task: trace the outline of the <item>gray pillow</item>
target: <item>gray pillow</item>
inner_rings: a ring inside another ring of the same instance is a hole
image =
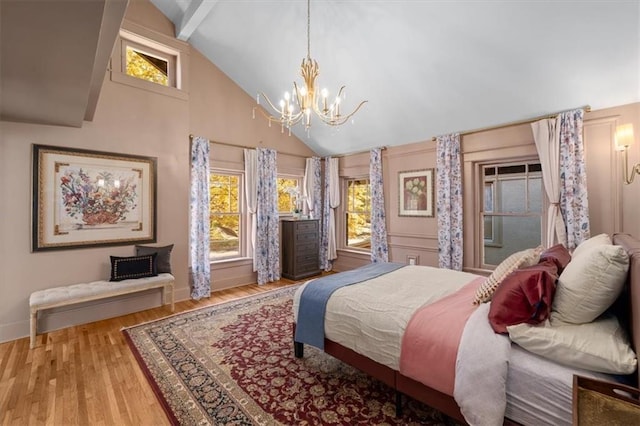
[[[156,263],[157,267],[157,273],[172,273],[171,270],[170,256],[174,245],[173,244],[161,247],[144,246],[136,245],[136,256],[147,255],[157,253]]]

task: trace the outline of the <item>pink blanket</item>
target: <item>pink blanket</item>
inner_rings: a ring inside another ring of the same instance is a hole
[[[403,336],[400,360],[400,373],[448,395],[453,395],[457,352],[462,333],[468,318],[477,307],[472,302],[475,289],[487,278],[479,277],[467,284],[458,291],[430,304],[419,308],[409,322]]]

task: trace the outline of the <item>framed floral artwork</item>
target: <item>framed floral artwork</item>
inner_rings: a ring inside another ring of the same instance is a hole
[[[434,217],[434,204],[433,200],[434,186],[434,169],[427,169],[423,170],[405,171],[399,173],[398,182],[399,180],[399,187],[398,191],[399,195],[399,216]]]
[[[37,251],[156,242],[156,158],[33,144],[32,227],[32,250]]]

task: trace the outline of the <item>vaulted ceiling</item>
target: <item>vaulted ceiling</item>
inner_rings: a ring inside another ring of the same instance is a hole
[[[354,117],[353,122],[334,129],[314,121],[308,136],[300,125],[293,132],[320,155],[347,153],[379,146],[404,144],[429,139],[435,135],[486,127],[588,105],[597,109],[640,101],[640,6],[638,1],[498,0],[437,1],[431,0],[312,0],[311,5],[311,57],[317,60],[320,68],[319,85],[334,93],[342,84],[348,87],[342,110],[353,108],[362,100],[369,101]],[[150,0],[175,24],[177,36],[187,40],[254,98],[261,90],[276,103],[287,89],[291,92],[293,80],[300,83],[299,66],[307,51],[307,2],[286,0]]]
[[[311,55],[320,65],[319,85],[334,93],[342,85],[348,86],[342,111],[355,107],[361,99],[369,101],[349,124],[333,128],[314,120],[308,136],[300,125],[293,132],[319,155],[341,154],[426,140],[436,135],[492,126],[588,105],[597,109],[640,101],[640,0],[464,0],[312,0],[311,5]],[[92,119],[109,56],[128,0],[56,1],[0,0],[0,118],[6,120],[75,126]],[[300,83],[299,66],[307,51],[307,3],[303,0],[150,0],[175,24],[176,36],[189,42],[254,98],[261,91],[277,102],[294,81]]]

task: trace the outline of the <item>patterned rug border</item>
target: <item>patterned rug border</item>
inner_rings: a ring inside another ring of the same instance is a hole
[[[182,315],[189,314],[214,307],[219,307],[236,303],[240,303],[250,298],[261,299],[266,299],[280,296],[290,292],[292,296],[296,289],[303,284],[293,284],[288,286],[241,297],[217,303],[172,314],[153,320],[122,328],[121,330],[132,353],[166,415],[171,425],[179,426],[181,424],[176,417],[151,372],[145,363],[141,354],[135,345],[129,333],[129,330],[177,317]]]
[[[119,331],[123,332],[138,327],[145,326],[152,323],[162,321],[185,314],[188,314],[215,306],[224,306],[224,305],[242,301],[250,298],[270,295],[274,293],[290,291],[294,288],[293,292],[303,283],[297,283],[283,287],[265,291],[258,293],[239,297],[232,299],[210,304],[205,306],[174,313],[155,319],[129,326],[122,327]]]

